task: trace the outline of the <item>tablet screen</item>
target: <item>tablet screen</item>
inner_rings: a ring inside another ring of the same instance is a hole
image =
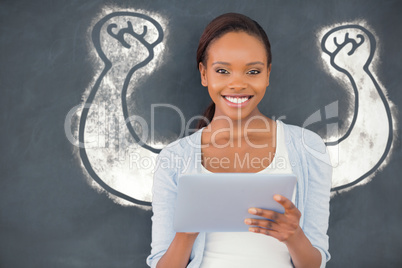
[[[184,174],[179,177],[178,190],[174,218],[174,228],[176,232],[225,232],[248,231],[249,226],[244,223],[244,219],[249,218],[262,218],[248,213],[249,207],[254,207],[273,210],[282,213],[284,212],[284,208],[272,198],[275,194],[279,194],[291,200],[294,192],[297,179],[293,174],[236,173],[201,173],[199,174]]]

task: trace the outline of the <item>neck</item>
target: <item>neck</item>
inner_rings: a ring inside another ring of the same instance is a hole
[[[267,117],[257,110],[256,110],[245,118],[233,119],[226,115],[220,115],[215,112],[215,114],[211,122],[206,128],[213,133],[218,130],[220,137],[225,136],[235,138],[244,138],[251,135],[255,134],[272,135],[275,129],[275,122],[271,119]]]

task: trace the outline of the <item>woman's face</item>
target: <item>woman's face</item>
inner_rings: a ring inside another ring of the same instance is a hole
[[[215,105],[215,116],[227,116],[233,120],[252,118],[253,115],[259,114],[257,106],[265,94],[266,88],[269,84],[270,66],[267,65],[267,57],[265,48],[262,42],[255,37],[243,32],[229,32],[212,42],[209,46],[206,57],[206,65],[200,63],[201,82],[203,86],[207,87],[210,95]]]

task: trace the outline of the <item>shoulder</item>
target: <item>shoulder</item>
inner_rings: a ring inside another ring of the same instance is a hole
[[[312,131],[298,126],[286,124],[282,122],[284,130],[285,139],[288,144],[291,144],[291,146],[299,155],[303,155],[302,159],[303,158],[307,161],[314,161],[319,160],[319,161],[331,166],[331,162],[329,156],[327,148],[323,140],[319,135]]]
[[[169,192],[174,193],[176,190],[177,182],[179,174],[189,169],[193,169],[191,165],[193,161],[190,161],[195,147],[197,143],[197,139],[198,131],[190,135],[179,139],[175,141],[170,143],[161,150],[157,157],[155,162],[153,191],[154,193],[158,192],[157,196],[162,196],[164,195],[159,193],[165,193]]]
[[[326,151],[326,147],[324,141],[319,135],[312,131],[305,128],[293,125],[288,124],[281,122],[283,126],[285,135],[286,142],[289,143],[291,142],[296,144],[294,145],[302,146],[302,149],[308,149],[306,150],[313,149],[319,151],[323,153]]]
[[[185,156],[190,154],[196,149],[199,147],[199,140],[201,133],[201,129],[187,136],[178,139],[170,143],[163,148],[159,154],[159,156],[165,156],[174,154],[175,155]]]

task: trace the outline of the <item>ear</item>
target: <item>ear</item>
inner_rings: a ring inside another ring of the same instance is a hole
[[[266,85],[268,88],[269,84],[269,80],[271,71],[271,68],[272,64],[270,64],[267,71],[267,83]]]
[[[207,78],[207,74],[206,76],[207,71],[206,68],[202,62],[199,63],[199,68],[201,79],[201,84],[205,87],[209,86],[208,85]]]

